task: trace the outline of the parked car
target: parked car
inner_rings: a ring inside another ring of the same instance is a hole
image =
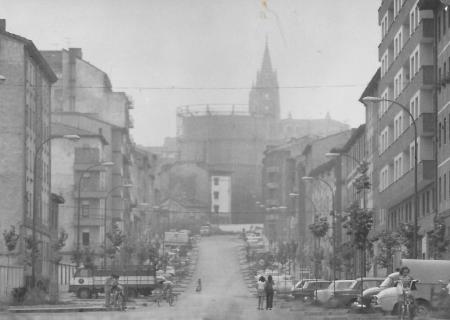
[[[383,282],[384,278],[378,278],[367,277],[363,278],[358,278],[354,280],[350,287],[340,289],[336,288],[328,302],[328,307],[336,308],[337,307],[349,307],[352,303],[356,302],[358,298],[361,294],[361,290],[380,285]]]
[[[330,284],[330,281],[321,279],[313,279],[306,281],[302,280],[298,282],[295,286],[293,286],[291,290],[291,294],[295,299],[299,299],[306,302],[310,301],[314,298],[314,294],[316,290],[320,290],[328,288]]]
[[[358,302],[358,303],[353,305],[354,308],[359,309],[365,309],[367,310],[371,308],[371,302],[374,296],[379,293],[383,290],[387,288],[393,287],[399,276],[399,272],[394,272],[384,279],[382,283],[378,286],[371,287],[364,290],[363,293],[362,297],[359,297]]]
[[[210,232],[210,227],[208,226],[201,226],[200,229],[200,235],[203,236],[209,236],[211,231]]]
[[[317,290],[317,293],[315,293],[315,297],[317,300],[316,302],[320,304],[327,305],[329,301],[333,296],[333,292],[336,291],[345,289],[349,289],[354,282],[354,280],[335,280],[337,281],[332,281],[328,287],[328,288],[320,290]]]
[[[432,304],[435,298],[435,294],[440,290],[441,285],[440,280],[446,280],[450,279],[450,260],[431,260],[409,259],[402,259],[401,265],[407,266],[410,270],[410,275],[419,282],[416,286],[417,290],[413,294],[417,306],[416,311],[418,315],[427,315],[433,306]],[[390,287],[381,291],[373,297],[372,306],[376,309],[385,313],[398,314],[399,303],[397,287]]]

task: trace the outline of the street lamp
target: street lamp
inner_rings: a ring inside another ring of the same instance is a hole
[[[2,84],[6,81],[6,77],[2,75],[0,75],[0,84]]]
[[[104,208],[104,237],[103,242],[104,248],[103,267],[105,270],[106,268],[106,238],[107,218],[107,200],[108,198],[112,193],[114,191],[121,188],[131,188],[134,186],[131,184],[123,184],[125,185],[120,185],[113,188],[107,193],[105,197]]]
[[[43,141],[36,147],[35,152],[34,158],[33,177],[33,201],[32,224],[32,240],[31,269],[31,285],[33,289],[35,287],[36,273],[36,254],[35,250],[36,242],[36,227],[37,223],[38,199],[37,195],[38,191],[36,180],[37,180],[37,170],[38,156],[42,151],[44,146],[51,140],[60,138],[75,142],[81,139],[78,135],[52,135]],[[4,82],[5,78],[0,77],[0,82]]]
[[[418,184],[418,144],[417,140],[418,136],[417,129],[417,125],[414,117],[406,106],[397,102],[393,100],[377,97],[367,96],[361,99],[364,104],[370,103],[389,102],[397,105],[401,108],[408,114],[411,119],[414,129],[414,199],[414,204],[415,208],[414,213],[414,220],[413,243],[413,256],[416,260],[418,257],[418,245],[417,240],[418,218],[419,203]]]
[[[363,240],[365,240],[363,244],[362,243],[361,262],[361,296],[362,298],[363,290],[363,285],[364,281],[363,277],[365,277],[366,273],[366,242],[365,244],[366,239]],[[340,156],[346,157],[350,159],[358,164],[360,168],[363,166],[363,163],[354,157],[346,153],[331,152],[327,152],[325,156],[332,159],[342,157]],[[366,211],[366,190],[367,189],[363,188],[363,210]]]
[[[304,176],[304,177],[300,178],[304,181],[318,181],[326,185],[330,190],[332,197],[332,208],[331,212],[333,219],[333,294],[335,294],[336,268],[336,243],[337,233],[336,222],[335,201],[335,192],[333,188],[330,183],[323,179],[315,177]]]
[[[115,163],[108,161],[104,162],[103,162],[95,164],[81,171],[80,176],[78,182],[78,193],[77,214],[77,256],[80,252],[80,228],[81,206],[81,183],[85,173],[94,168],[99,167],[112,167]],[[77,266],[79,266],[79,260],[77,257]]]

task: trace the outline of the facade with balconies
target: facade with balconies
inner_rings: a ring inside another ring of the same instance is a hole
[[[433,95],[435,80],[433,47],[434,35],[434,22],[432,10],[421,10],[417,0],[386,0],[381,3],[379,10],[379,22],[381,29],[381,41],[379,45],[379,60],[381,65],[377,96],[384,99],[393,100],[405,107],[415,119],[417,129],[419,206],[415,209],[414,200],[414,136],[414,126],[408,113],[397,105],[388,101],[367,104],[367,110],[376,108],[377,112],[372,115],[376,116],[378,131],[374,135],[378,141],[377,151],[372,160],[378,172],[377,184],[373,186],[376,190],[377,217],[376,222],[380,222],[390,230],[397,230],[402,223],[413,223],[415,211],[417,209],[418,223],[421,228],[420,235],[422,239],[421,253],[427,258],[427,232],[430,227],[430,217],[434,207],[434,189],[435,169],[434,144],[433,140],[435,135]]]

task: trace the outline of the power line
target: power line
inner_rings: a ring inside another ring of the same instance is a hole
[[[200,90],[208,91],[245,90],[256,90],[279,89],[316,89],[339,88],[355,88],[364,86],[367,84],[319,84],[315,85],[304,85],[282,86],[250,87],[205,87],[171,86],[118,86],[113,88],[106,86],[74,86],[66,87],[58,85],[53,85],[52,88],[56,88],[60,89],[64,88],[71,89],[69,88],[84,89],[98,89],[131,90]],[[20,87],[24,87],[24,84],[16,84],[6,83],[1,86]]]

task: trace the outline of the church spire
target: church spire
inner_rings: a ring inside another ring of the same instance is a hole
[[[263,59],[261,70],[263,72],[269,72],[273,71],[272,68],[271,60],[270,55],[268,44],[268,39],[266,35],[265,47]]]

